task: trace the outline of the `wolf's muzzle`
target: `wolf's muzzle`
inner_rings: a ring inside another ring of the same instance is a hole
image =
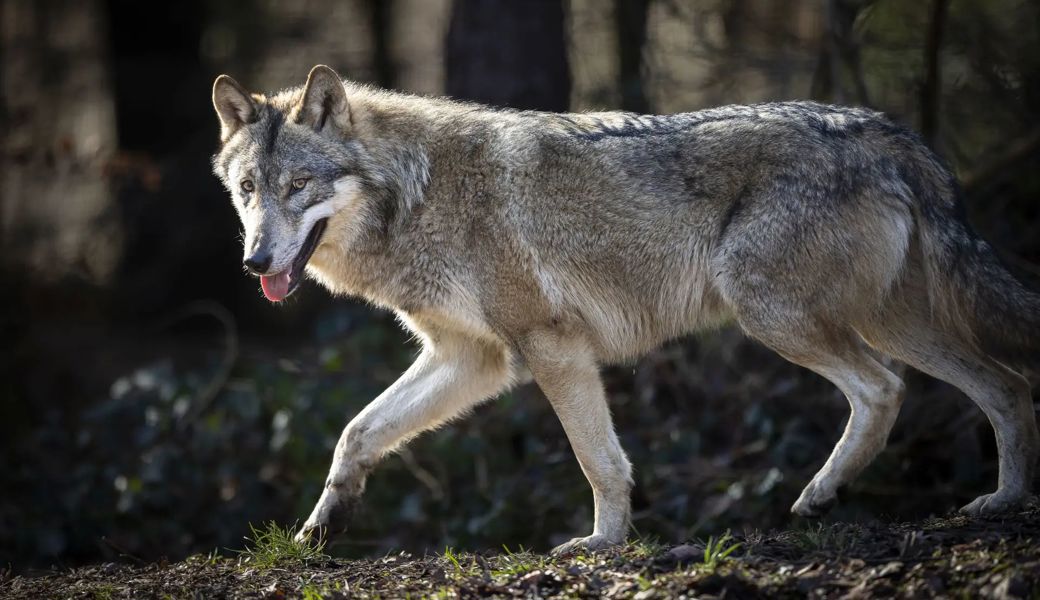
[[[242,262],[248,271],[255,275],[265,275],[270,268],[273,258],[272,252],[263,250],[259,250]]]

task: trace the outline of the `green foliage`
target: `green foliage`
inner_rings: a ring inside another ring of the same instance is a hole
[[[504,553],[495,558],[494,567],[491,571],[492,576],[512,577],[525,574],[535,570],[544,569],[548,563],[545,555],[530,552],[521,546],[518,552],[511,551],[508,546],[503,545]]]
[[[450,562],[453,566],[457,574],[464,571],[459,561],[457,556],[452,548],[446,547],[443,554],[444,558]]]
[[[644,574],[641,573],[636,576],[636,582],[640,591],[644,591],[648,590],[652,588],[654,584],[652,578],[648,577]]]
[[[101,584],[93,589],[91,593],[92,600],[113,600],[116,591],[115,586],[108,584]]]
[[[343,583],[338,581],[331,586],[325,585],[320,586],[313,584],[304,585],[300,590],[301,600],[338,600],[350,597],[345,593]]]
[[[324,600],[324,593],[314,586],[309,585],[304,587],[301,591],[302,599],[305,600]]]
[[[471,557],[467,557],[446,546],[443,556],[452,567],[453,573],[456,577],[470,577],[478,574],[480,570],[475,560]],[[463,562],[469,563],[463,566]]]
[[[730,555],[740,548],[743,545],[734,541],[729,531],[727,531],[716,539],[714,536],[708,538],[705,544],[703,564],[710,569],[713,570],[729,559]]]
[[[107,531],[120,531],[121,550],[146,560],[165,555],[175,558],[218,547],[238,548],[247,523],[290,522],[308,513],[321,493],[333,447],[344,423],[404,369],[414,351],[391,323],[372,320],[336,344],[315,343],[276,359],[259,352],[241,360],[233,378],[194,423],[184,423],[181,410],[205,379],[205,372],[181,371],[161,362],[121,377],[110,398],[86,411],[82,431],[60,437],[43,429],[25,454],[16,453],[0,481],[14,496],[18,517],[37,526],[15,530],[22,553],[9,550],[9,556],[44,554],[56,546],[75,556],[95,552],[96,537]],[[715,334],[663,349],[657,358],[639,364],[634,380],[630,369],[608,369],[604,375],[621,437],[632,462],[646,467],[636,471],[647,506],[636,525],[646,532],[636,551],[652,555],[654,534],[669,543],[691,536],[698,529],[718,530],[749,524],[765,529],[788,522],[787,506],[833,444],[830,434],[847,411],[831,388],[734,333]],[[470,551],[501,546],[548,549],[553,535],[588,533],[593,523],[587,484],[549,405],[529,386],[478,409],[474,415],[410,442],[410,461],[390,455],[369,480],[361,511],[334,552],[340,556],[376,556],[392,548],[418,553],[447,544]],[[887,486],[936,481],[930,469],[951,460],[950,454],[913,445],[916,464],[929,472],[881,469]],[[930,409],[911,420],[914,430],[940,431],[946,422],[934,408],[936,397],[908,397],[904,414],[926,405]],[[333,347],[343,370],[332,374],[307,358]],[[943,498],[908,496],[901,502],[942,506]],[[905,443],[881,457],[902,465]],[[852,510],[861,510],[876,498],[857,492]],[[965,472],[974,477],[988,477],[995,462]],[[908,435],[898,424],[892,440]],[[696,456],[697,478],[687,476]],[[153,518],[158,507],[170,518]],[[894,511],[889,495],[882,506]],[[49,449],[45,461],[36,449]]]
[[[645,559],[655,556],[660,553],[664,547],[657,536],[641,536],[629,544],[626,549],[626,554],[638,559]]]
[[[850,527],[839,524],[830,524],[816,523],[804,528],[792,531],[794,541],[797,546],[805,551],[818,552],[825,552],[839,556],[843,556],[850,550],[855,538]]]
[[[294,537],[296,532],[295,527],[280,527],[276,522],[270,522],[259,528],[250,525],[251,535],[246,541],[246,548],[238,552],[243,562],[251,566],[263,569],[286,564],[303,564],[329,560],[328,555],[324,553],[325,541],[321,539],[314,542],[296,541]]]

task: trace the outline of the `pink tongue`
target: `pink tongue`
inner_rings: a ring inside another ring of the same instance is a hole
[[[284,299],[289,293],[290,281],[290,270],[288,269],[281,273],[274,275],[260,277],[261,285],[264,294],[267,299],[273,302],[278,302]]]

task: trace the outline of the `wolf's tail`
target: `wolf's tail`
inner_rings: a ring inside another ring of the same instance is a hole
[[[965,219],[960,189],[955,179],[934,155],[929,152],[904,165],[904,178],[919,201],[917,215],[930,301],[934,317],[989,355],[1008,363],[1040,365],[1040,293],[1025,277],[1018,275],[1002,261],[992,246],[975,233]]]

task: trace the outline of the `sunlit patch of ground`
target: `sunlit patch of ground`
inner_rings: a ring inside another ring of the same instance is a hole
[[[332,559],[319,552],[301,552],[284,543],[291,532],[275,528],[261,529],[247,551],[233,556],[196,556],[175,564],[124,565],[111,563],[46,574],[7,576],[0,580],[0,596],[7,598],[244,598],[326,600],[353,598],[504,598],[527,597],[555,598],[796,597],[905,597],[909,598],[960,597],[1032,598],[1040,592],[1040,509],[1036,507],[989,520],[957,516],[910,523],[872,524],[808,524],[795,529],[694,541],[671,548],[640,539],[615,550],[557,558],[521,550],[474,554],[450,550],[422,557],[399,554],[377,559],[353,561]]]

